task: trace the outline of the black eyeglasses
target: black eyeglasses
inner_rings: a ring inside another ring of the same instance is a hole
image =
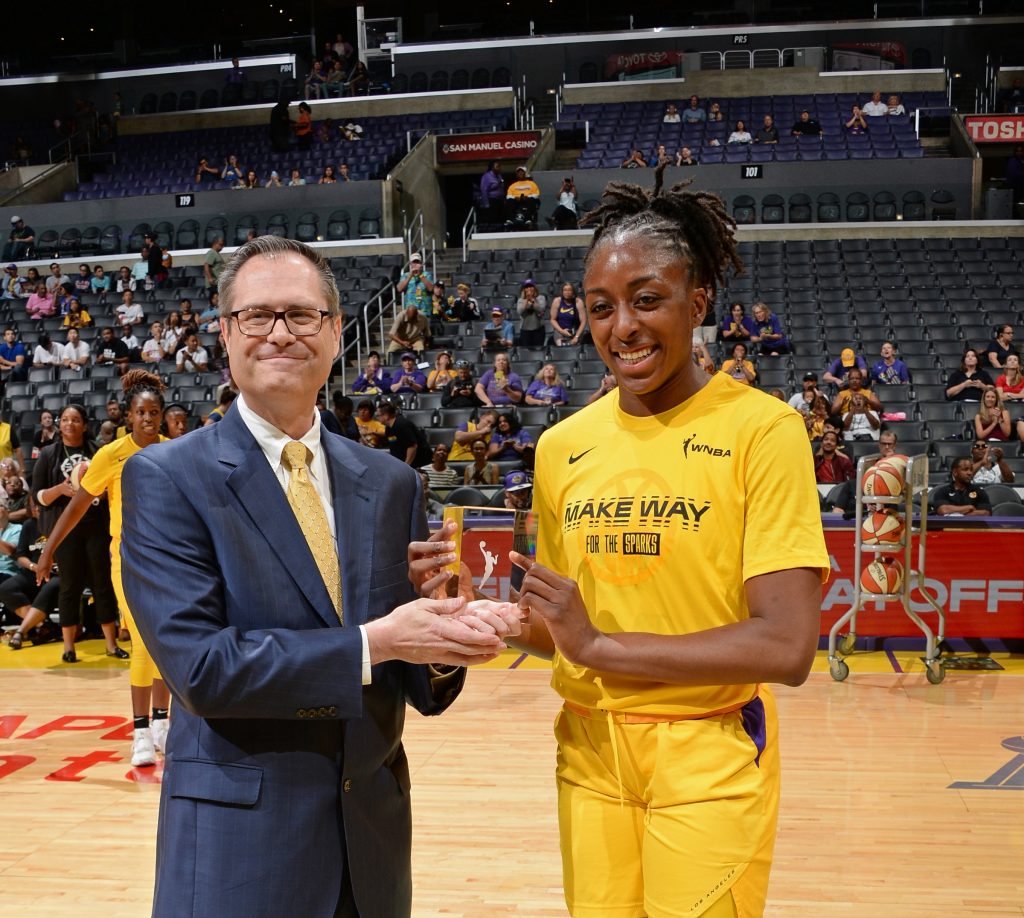
[[[251,307],[233,311],[229,315],[236,319],[239,329],[244,335],[258,337],[269,335],[277,321],[283,320],[289,332],[296,337],[316,335],[321,330],[323,318],[330,315],[329,311],[304,308],[292,308],[282,311]]]

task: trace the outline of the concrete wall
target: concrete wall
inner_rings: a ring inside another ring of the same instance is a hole
[[[445,235],[445,210],[435,162],[436,144],[433,137],[426,136],[419,141],[412,151],[392,172],[392,211],[396,233],[404,223],[410,222],[418,210],[424,215],[424,233],[427,238],[433,238],[436,245],[441,245]]]
[[[64,192],[74,190],[78,184],[77,169],[73,164],[63,163],[54,165],[44,165],[21,167],[6,174],[15,176],[15,183],[8,194],[8,189],[4,187],[3,205],[0,209],[17,207],[19,212],[27,211],[27,205],[44,204],[61,198]]]

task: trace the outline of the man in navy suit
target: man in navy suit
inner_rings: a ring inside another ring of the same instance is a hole
[[[126,594],[143,637],[175,697],[162,789],[153,916],[274,916],[392,918],[409,915],[411,906],[409,771],[401,740],[406,700],[424,715],[445,711],[461,690],[467,663],[489,660],[501,649],[501,622],[472,617],[460,599],[417,599],[408,561],[423,552],[426,525],[417,473],[402,463],[322,430],[314,405],[337,354],[340,334],[338,296],[329,264],[311,249],[290,240],[264,236],[242,246],[220,278],[222,329],[239,398],[222,422],[137,454],[123,470],[123,573]],[[288,497],[295,474],[322,524],[322,538],[307,539]],[[336,552],[341,599],[310,545]],[[306,446],[307,472],[299,474],[283,447],[294,440]],[[436,541],[438,564],[448,560],[445,543]]]

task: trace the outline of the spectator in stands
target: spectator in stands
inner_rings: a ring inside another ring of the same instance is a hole
[[[698,96],[694,94],[690,98],[688,107],[684,109],[681,116],[684,123],[690,124],[697,123],[701,123],[707,121],[707,114],[704,108],[700,104]]]
[[[423,352],[427,345],[429,338],[429,321],[427,317],[417,306],[416,302],[407,302],[404,309],[395,319],[388,333],[389,343],[387,349],[387,355],[409,351],[419,354]]]
[[[143,345],[141,351],[141,359],[143,363],[157,364],[167,356],[164,346],[164,341],[163,336],[164,332],[162,323],[157,321],[150,324],[150,337]]]
[[[426,387],[429,392],[436,392],[442,390],[457,375],[452,364],[452,353],[447,350],[442,350],[435,356],[435,366],[427,376]]]
[[[508,354],[503,351],[494,356],[494,366],[482,375],[475,388],[476,394],[483,404],[490,407],[517,404],[522,401],[524,392],[520,377],[511,370]]]
[[[555,365],[551,363],[547,363],[541,368],[527,389],[524,398],[525,404],[535,406],[559,406],[568,404],[568,395],[563,381]]]
[[[357,60],[349,76],[346,86],[346,96],[353,96],[367,94],[370,88],[371,83],[370,76],[365,64],[362,60]],[[358,139],[356,138],[346,138],[349,139]]]
[[[354,411],[354,403],[339,388],[333,391],[332,399],[333,405],[332,410],[322,412],[322,418],[325,426],[332,432],[356,442],[359,442],[359,432],[353,417]]]
[[[1004,441],[1010,439],[1011,429],[1011,420],[1009,412],[1004,408],[1002,391],[993,386],[986,386],[973,421],[976,438],[983,440],[995,440]]]
[[[1007,358],[1011,353],[1016,353],[1013,348],[1014,330],[1012,325],[1007,324],[997,327],[993,340],[989,342],[984,353],[991,368],[998,369],[1003,369]]]
[[[93,293],[99,296],[101,302],[105,302],[107,293],[111,290],[111,278],[106,275],[102,265],[96,265],[93,270],[93,274],[90,283],[90,288]]]
[[[311,147],[314,136],[312,117],[312,111],[309,105],[305,102],[300,102],[298,108],[298,114],[296,122],[294,124],[294,132],[296,137],[298,150],[308,151]]]
[[[33,447],[31,457],[34,460],[38,458],[39,451],[57,438],[58,433],[53,412],[44,408],[40,414],[40,423],[39,428],[35,433],[33,440]]]
[[[482,223],[496,223],[501,221],[502,217],[501,209],[505,194],[505,181],[501,174],[499,161],[493,161],[488,169],[480,179],[480,192],[481,212],[478,219]]]
[[[1020,357],[1015,353],[1010,352],[1006,357],[1004,363],[1004,372],[997,377],[995,384],[1001,398],[1004,403],[1020,402],[1024,401],[1024,376],[1021,372]]]
[[[536,229],[537,219],[541,197],[539,187],[534,180],[527,175],[527,170],[523,165],[515,169],[515,180],[506,188],[506,225],[514,229]]]
[[[381,364],[379,354],[374,351],[369,353],[365,369],[354,382],[352,388],[353,393],[358,394],[379,395],[388,391],[391,383],[390,374]]]
[[[225,386],[220,393],[216,407],[212,409],[203,422],[203,426],[209,426],[223,420],[231,405],[237,397],[238,393],[230,387]]]
[[[232,65],[225,73],[225,85],[235,85],[240,87],[246,82],[246,76],[244,70],[241,66],[237,57],[232,57]]]
[[[515,510],[529,510],[532,503],[532,482],[526,471],[516,470],[507,473],[503,478],[504,501],[504,509]]]
[[[322,175],[318,180],[318,184],[333,184],[337,182],[337,179],[335,175],[335,170],[333,165],[328,164],[324,167]]]
[[[88,264],[80,264],[77,274],[73,281],[73,291],[79,296],[91,292],[91,276]]]
[[[225,181],[229,181],[235,184],[241,183],[244,179],[245,171],[239,162],[237,155],[232,153],[228,155],[222,168],[220,175],[221,180]]]
[[[142,306],[134,302],[133,292],[129,291],[125,291],[122,295],[122,302],[115,309],[116,320],[119,325],[128,325],[133,326],[143,323],[145,319]]]
[[[284,187],[279,174],[276,170],[272,170],[268,179],[264,185],[265,188]]]
[[[859,394],[866,398],[868,407],[877,412],[881,412],[883,408],[882,404],[869,388],[864,387],[866,373],[860,368],[855,366],[850,368],[846,378],[847,386],[839,391],[832,403],[831,409],[833,414],[844,416],[850,409],[852,398]]]
[[[814,394],[808,409],[803,412],[809,440],[814,441],[818,440],[823,436],[829,416],[830,405],[828,400],[822,393]]]
[[[204,258],[203,270],[207,288],[208,295],[217,291],[219,277],[226,265],[226,261],[221,253],[224,246],[224,237],[218,236],[213,241]]]
[[[208,352],[201,345],[197,334],[193,333],[187,335],[184,347],[178,350],[176,356],[176,372],[191,372],[202,373],[207,371],[209,360]]]
[[[96,340],[94,361],[96,365],[114,365],[121,376],[127,369],[130,358],[128,349],[124,342],[117,338],[113,327],[107,326],[101,330],[100,337]]]
[[[33,267],[29,267],[26,272],[25,276],[17,278],[15,289],[16,296],[22,299],[26,299],[34,293],[39,283],[45,283],[37,268]]]
[[[871,117],[878,117],[888,115],[888,107],[886,103],[882,101],[882,95],[881,91],[877,90],[872,95],[871,99],[863,106],[862,111],[863,115]]]
[[[120,432],[125,426],[124,413],[120,402],[115,396],[111,396],[108,400],[106,406],[107,420],[114,424],[116,429]]]
[[[22,281],[18,274],[18,269],[16,264],[12,263],[5,266],[5,276],[3,282],[3,289],[0,298],[7,300],[12,300],[19,299]]]
[[[419,468],[431,460],[431,451],[424,434],[410,419],[400,414],[395,404],[386,399],[380,402],[377,409],[377,416],[387,430],[385,434],[387,448],[392,456],[415,468]]]
[[[752,385],[756,379],[756,372],[752,362],[747,359],[748,351],[747,345],[741,341],[732,345],[731,358],[724,361],[721,367],[721,371],[741,383]]]
[[[971,455],[973,473],[971,483],[975,485],[985,485],[1003,483],[1013,483],[1016,475],[1005,460],[1002,447],[988,444],[984,438],[979,437],[973,444]]]
[[[406,351],[400,356],[401,365],[392,377],[392,381],[389,388],[392,393],[423,392],[426,388],[427,381],[424,374],[416,365],[416,353]]]
[[[851,369],[855,367],[861,371],[862,377],[867,376],[868,371],[866,363],[863,358],[856,354],[852,348],[846,348],[841,351],[840,357],[833,361],[823,375],[823,381],[841,388],[845,387],[848,383],[848,376]]]
[[[697,160],[694,158],[690,147],[684,145],[677,153],[675,163],[678,166],[693,166],[697,165]]]
[[[853,105],[851,116],[844,124],[846,130],[848,135],[858,135],[867,133],[868,128],[863,114],[859,106]]]
[[[709,375],[713,375],[716,372],[713,359],[707,346],[704,342],[702,338],[698,337],[699,327],[694,329],[694,334],[691,344],[692,351],[691,356],[695,364],[702,369]]]
[[[120,327],[120,340],[124,343],[128,350],[130,363],[135,363],[141,361],[141,347],[139,342],[134,334],[133,327],[129,325],[124,325]]]
[[[907,113],[897,94],[891,94],[888,98],[886,114],[890,117],[902,116]]]
[[[119,295],[127,290],[135,291],[137,285],[136,280],[132,277],[129,269],[125,266],[121,266],[118,271],[115,287],[115,290]]]
[[[450,450],[447,444],[439,443],[433,447],[431,455],[431,463],[421,466],[421,470],[425,475],[430,489],[450,489],[458,486],[460,482],[459,472],[450,467],[447,462]]]
[[[51,274],[45,281],[46,289],[51,295],[55,295],[59,288],[71,283],[71,279],[63,273],[61,266],[56,261],[50,265]]]
[[[991,516],[991,502],[983,487],[971,483],[974,473],[974,463],[971,457],[956,458],[952,466],[950,485],[936,489],[929,494],[929,505],[932,513],[942,516]]]
[[[88,344],[80,340],[79,330],[72,326],[67,333],[67,342],[64,346],[61,353],[61,362],[63,367],[80,372],[89,365],[90,353]]]
[[[326,80],[323,86],[325,97],[334,98],[339,98],[344,94],[346,81],[345,79],[346,73],[340,60],[336,60],[330,67]]]
[[[898,438],[895,431],[890,428],[884,429],[880,432],[878,444],[879,446],[879,453],[883,459],[896,454],[897,442]]]
[[[117,438],[117,427],[111,420],[105,420],[100,425],[96,440],[97,446],[102,446],[107,445],[112,442]]]
[[[543,347],[547,336],[548,298],[537,290],[537,281],[528,277],[522,284],[522,288],[516,301],[515,308],[520,320],[519,333],[519,347]]]
[[[183,435],[188,432],[188,411],[185,406],[177,403],[171,403],[164,409],[164,425],[166,436],[170,439],[175,439]]]
[[[35,241],[35,230],[26,223],[22,217],[15,215],[10,218],[11,229],[7,243],[4,248],[2,255],[2,261],[16,261],[25,259],[31,254]]]
[[[33,366],[57,366],[61,364],[62,346],[52,342],[50,335],[45,331],[40,334],[33,352]]]
[[[724,115],[718,102],[712,102],[708,110],[708,121],[720,121],[724,120]]]
[[[621,168],[646,168],[647,163],[643,156],[642,152],[638,148],[634,146],[628,155],[621,164]]]
[[[732,304],[722,320],[719,331],[721,339],[726,343],[749,342],[756,330],[756,325],[751,317],[746,316],[743,304],[737,301]]]
[[[967,348],[964,353],[957,371],[950,374],[947,381],[946,399],[956,401],[980,401],[982,393],[986,387],[995,384],[985,369],[979,366],[979,353],[973,348]]]
[[[163,338],[163,344],[165,355],[169,358],[173,356],[182,344],[188,331],[187,327],[182,324],[180,312],[173,310],[168,315],[164,323]]]
[[[758,129],[753,142],[760,143],[779,143],[779,134],[772,115],[766,114],[763,119],[763,126]]]
[[[668,103],[663,119],[663,123],[681,123],[681,117],[675,103]]]
[[[857,440],[877,440],[879,436],[880,420],[877,412],[872,410],[865,395],[861,392],[853,393],[848,401],[847,408],[843,415],[843,426],[848,439]]]
[[[0,380],[14,382],[26,381],[28,376],[27,355],[24,344],[17,340],[17,332],[12,326],[4,331],[3,342],[0,346]]]
[[[424,469],[430,468],[430,466],[425,466],[419,472],[423,494],[424,504],[424,508],[428,521],[439,520],[443,518],[444,510],[444,506],[439,497],[431,487],[428,474]]]
[[[658,144],[648,160],[648,166],[654,168],[663,164],[671,164],[672,160],[664,144]]]
[[[325,95],[323,88],[326,82],[326,78],[323,69],[322,64],[320,60],[313,60],[310,72],[307,75],[304,82],[304,97],[306,100],[313,99],[319,99]]]
[[[563,283],[560,295],[551,300],[550,323],[554,333],[553,338],[556,346],[573,346],[578,344],[587,327],[587,317],[583,299],[576,294],[575,287],[570,283]]]
[[[292,129],[292,123],[289,116],[289,105],[287,101],[281,100],[272,107],[268,127],[268,135],[272,150],[278,153],[286,153],[289,149],[289,139]]]
[[[822,394],[818,387],[818,375],[813,372],[806,372],[802,378],[802,389],[789,398],[788,404],[796,410],[805,414],[809,413],[815,398]]]
[[[476,389],[469,362],[465,360],[458,360],[455,364],[455,375],[442,389],[441,403],[443,408],[476,408],[482,404],[476,393]]]
[[[288,182],[288,187],[302,186],[306,184],[306,180],[302,175],[300,170],[296,168],[292,168],[290,175],[290,178]]]
[[[617,387],[617,381],[614,374],[606,371],[597,387],[587,398],[585,403],[589,405],[599,400]]]
[[[194,183],[200,185],[207,184],[211,184],[220,180],[221,176],[219,170],[210,164],[206,157],[201,157],[194,173]]]
[[[255,170],[250,168],[246,172],[244,178],[232,187],[242,190],[250,190],[259,189],[263,187],[259,178],[258,174]]]
[[[450,301],[444,309],[443,316],[446,321],[464,322],[483,319],[478,302],[471,294],[471,286],[465,282],[459,282],[456,286],[456,295]]]
[[[56,311],[56,307],[53,295],[47,289],[45,283],[40,283],[33,294],[29,297],[26,303],[26,315],[33,320],[39,320],[54,315]]]
[[[402,295],[402,302],[405,307],[416,307],[425,317],[429,317],[431,306],[431,299],[430,295],[433,289],[433,278],[429,271],[425,271],[422,257],[417,251],[410,255],[408,268],[401,276],[396,286],[396,291]]]
[[[809,111],[805,109],[801,112],[799,120],[794,124],[791,130],[791,135],[796,136],[823,136],[823,131],[819,122],[814,118],[812,118]]]
[[[373,448],[384,448],[386,437],[386,429],[382,423],[374,417],[374,402],[368,399],[364,399],[357,404],[355,414],[355,421],[360,437],[360,441],[363,445]]]
[[[815,477],[818,484],[837,484],[853,479],[855,473],[853,462],[846,456],[838,451],[838,437],[833,431],[827,431],[822,434],[820,445],[814,456]]]
[[[27,485],[19,470],[16,474],[4,477],[2,483],[6,498],[6,508],[8,512],[8,518],[11,523],[20,524],[24,523],[30,516],[28,491],[26,489]]]
[[[496,306],[491,309],[490,318],[490,323],[484,327],[481,342],[481,349],[503,349],[511,348],[514,343],[514,326],[512,321],[506,318],[504,312],[500,306]]]
[[[353,178],[350,172],[350,168],[347,162],[340,162],[338,169],[337,178],[338,182],[349,182],[353,180]]]
[[[871,379],[879,384],[890,385],[909,384],[910,376],[906,364],[895,356],[895,346],[890,342],[884,342],[880,350],[880,359],[871,368]]]
[[[497,465],[487,460],[488,446],[483,440],[478,440],[469,447],[472,463],[464,468],[463,483],[468,486],[492,486],[498,484],[500,475]]]
[[[153,233],[147,233],[144,237],[144,243],[141,253],[141,257],[146,263],[146,273],[148,281],[147,289],[162,287],[167,277],[163,264],[163,252]]]
[[[750,338],[751,344],[757,345],[760,355],[778,356],[790,352],[790,342],[784,333],[779,319],[766,304],[759,302],[754,305],[752,309],[754,328]]]
[[[198,332],[199,328],[200,319],[193,309],[192,301],[187,298],[182,298],[179,303],[179,308],[180,324],[185,330],[185,335],[191,332]],[[216,291],[210,294],[210,305],[215,307],[219,300],[219,295]]]
[[[577,200],[578,196],[573,177],[564,177],[558,196],[558,202],[551,216],[546,219],[551,229],[560,230],[570,230],[578,228],[578,217]]]
[[[728,144],[752,144],[752,137],[747,129],[743,120],[738,120],[735,124],[734,130],[729,136],[727,140]]]

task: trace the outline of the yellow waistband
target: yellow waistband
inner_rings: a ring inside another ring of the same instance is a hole
[[[639,714],[588,708],[563,699],[563,706],[568,710],[582,717],[590,719],[606,719],[610,717],[617,723],[630,724],[645,724],[664,723],[703,719],[732,712],[743,708],[751,699],[728,706],[705,712],[688,714],[678,713],[660,715],[656,714]]]

